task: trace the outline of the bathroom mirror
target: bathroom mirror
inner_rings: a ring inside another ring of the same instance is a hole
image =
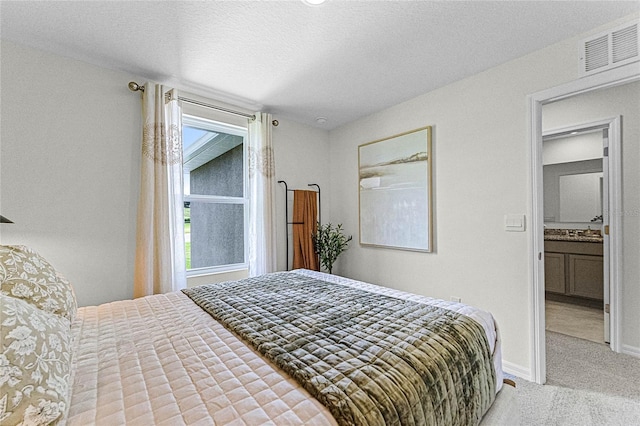
[[[543,169],[544,189],[544,222],[569,223],[593,223],[592,219],[601,218],[595,223],[601,223],[602,209],[602,189],[603,182],[602,159],[591,160],[545,165]]]
[[[601,192],[603,173],[583,173],[585,174],[565,175],[559,177],[560,202],[559,205],[559,216],[560,222],[589,222],[597,216],[602,215],[602,199]]]

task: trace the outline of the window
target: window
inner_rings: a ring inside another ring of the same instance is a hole
[[[248,199],[246,161],[246,128],[213,121],[190,115],[183,115],[183,159],[184,181],[185,251],[187,275],[193,275],[247,268],[248,248]]]

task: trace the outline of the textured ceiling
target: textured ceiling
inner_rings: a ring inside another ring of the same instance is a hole
[[[244,107],[263,108],[281,117],[324,128],[330,129],[364,116],[640,10],[640,2],[596,1],[330,1],[320,6],[308,6],[300,1],[205,1],[2,1],[0,5],[0,34],[3,38],[102,66],[185,87]],[[327,124],[317,125],[316,117],[327,117]]]

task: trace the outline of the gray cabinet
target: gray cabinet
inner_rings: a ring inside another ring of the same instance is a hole
[[[545,241],[545,292],[595,300],[602,300],[604,283],[602,243],[561,241]]]
[[[567,295],[603,300],[603,256],[598,256],[588,255],[568,254],[569,269]]]
[[[545,253],[545,291],[560,294],[565,294],[566,290],[565,267],[565,255],[561,253]]]

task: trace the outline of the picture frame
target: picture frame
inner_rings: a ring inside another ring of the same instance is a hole
[[[432,196],[432,126],[427,126],[358,146],[359,197],[359,243],[363,246],[381,247],[413,251],[428,252],[433,251]]]

